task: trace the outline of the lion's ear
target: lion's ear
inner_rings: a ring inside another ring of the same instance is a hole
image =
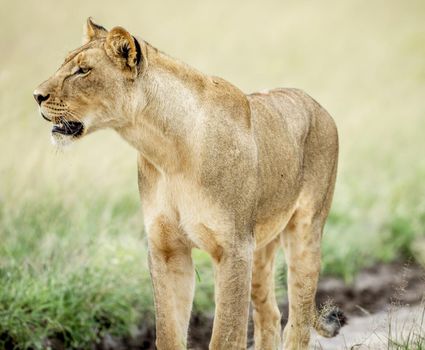
[[[95,23],[94,22],[91,17],[89,17],[84,27],[84,32],[82,41],[84,45],[92,40],[93,40],[105,37],[107,36],[108,32],[104,27]]]
[[[139,44],[137,40],[128,32],[123,28],[121,27],[115,27],[108,33],[105,44],[105,49],[107,54],[112,60],[115,63],[123,70],[129,71],[135,75],[137,74],[137,66],[141,59],[141,49]]]

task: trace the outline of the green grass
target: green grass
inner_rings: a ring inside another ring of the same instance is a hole
[[[76,1],[60,4],[52,1],[26,2],[21,0],[2,4],[0,40],[0,201],[0,345],[12,341],[20,348],[43,348],[45,339],[55,335],[63,338],[69,348],[84,348],[107,332],[118,335],[130,334],[140,322],[148,322],[152,314],[152,296],[146,261],[146,247],[137,189],[135,151],[110,131],[101,131],[81,141],[64,153],[57,153],[50,144],[49,127],[40,117],[31,95],[34,88],[57,68],[66,54],[80,43],[82,25],[89,14],[106,27],[123,25],[161,49],[208,73],[224,77],[248,92],[278,86],[292,86],[304,89],[324,105],[334,117],[339,127],[341,146],[339,173],[333,208],[325,231],[323,247],[323,273],[341,276],[349,281],[360,268],[375,261],[389,261],[400,256],[423,255],[416,243],[425,234],[425,139],[422,134],[425,129],[425,34],[423,23],[425,8],[423,1],[326,1],[321,2],[268,0],[261,4],[239,0],[202,3],[192,0],[181,3],[128,1],[125,6],[113,3]],[[200,251],[194,251],[197,273],[197,288],[193,309],[202,312],[213,310],[213,274],[208,257]],[[279,299],[284,297],[283,258],[280,254],[278,277]]]
[[[141,223],[132,219],[138,207],[133,199],[108,205],[105,198],[97,199],[91,206],[88,212],[64,205],[57,196],[49,195],[35,204],[31,201],[14,212],[1,207],[3,221],[7,217],[7,224],[2,226],[4,238],[0,251],[1,260],[0,277],[0,334],[5,333],[0,341],[10,339],[24,348],[29,347],[43,348],[43,342],[47,337],[60,336],[70,346],[77,348],[86,348],[106,331],[119,335],[128,334],[140,318],[140,310],[146,311],[148,318],[152,312],[152,299],[148,274],[139,271],[146,271],[145,248],[141,235],[121,237],[119,232],[135,230]],[[97,236],[88,235],[96,228]]]

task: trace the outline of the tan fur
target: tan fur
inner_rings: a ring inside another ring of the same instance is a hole
[[[142,55],[140,65],[135,65],[137,52],[132,36],[120,26],[108,32],[88,19],[84,46],[71,53],[57,72],[37,89],[37,93],[51,96],[40,105],[43,114],[54,121],[62,118],[82,121],[85,127],[82,136],[101,128],[112,127],[139,152],[139,185],[149,245],[149,261],[155,300],[158,349],[185,349],[195,281],[191,250],[194,246],[204,250],[212,256],[215,269],[215,317],[210,349],[246,349],[249,301],[251,297],[254,308],[255,339],[256,349],[291,349],[307,349],[311,325],[328,337],[337,332],[327,332],[316,313],[314,298],[320,267],[320,243],[324,224],[329,211],[335,182],[338,148],[337,132],[333,121],[327,112],[307,94],[295,89],[276,89],[269,92],[247,95],[223,79],[207,76],[161,52],[139,38]],[[280,317],[274,294],[274,256],[280,240],[284,249],[288,266],[289,320],[281,340]],[[93,68],[87,76],[82,77],[71,75],[81,64]],[[122,55],[122,46],[129,50],[128,55]]]

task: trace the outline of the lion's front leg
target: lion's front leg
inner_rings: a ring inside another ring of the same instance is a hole
[[[251,272],[253,256],[253,241],[244,239],[246,240],[235,243],[233,247],[224,248],[220,260],[214,261],[215,267],[215,296],[216,306],[212,338],[210,344],[210,349],[214,350],[225,349],[246,349],[251,280]],[[247,235],[252,236],[248,232]]]
[[[185,243],[178,231],[178,226],[173,224],[164,217],[159,217],[148,231],[149,247],[149,267],[153,286],[156,315],[156,345],[158,349],[165,350],[186,349],[188,328],[194,292],[194,269],[191,256],[191,249],[190,245]]]

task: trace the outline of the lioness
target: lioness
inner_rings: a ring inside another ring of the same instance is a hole
[[[337,168],[338,140],[336,127],[331,117],[318,103],[302,91],[295,89],[279,89],[247,95],[225,80],[203,74],[183,63],[168,56],[119,26],[108,31],[88,18],[83,45],[70,53],[55,74],[36,89],[34,95],[43,117],[53,123],[52,136],[56,142],[64,143],[76,140],[98,129],[110,127],[115,130],[138,151],[139,185],[149,249],[149,264],[155,300],[157,349],[182,349],[187,347],[187,336],[195,282],[191,249],[197,247],[211,255],[215,270],[215,315],[210,349],[246,349],[250,297],[254,306],[255,349],[304,349],[308,347],[311,326],[327,338],[337,334],[344,319],[341,313],[334,309],[320,315],[315,309],[315,295],[320,267],[320,251],[322,231],[331,204]],[[284,249],[288,268],[289,319],[281,338],[280,315],[274,293],[274,257],[280,242]]]

